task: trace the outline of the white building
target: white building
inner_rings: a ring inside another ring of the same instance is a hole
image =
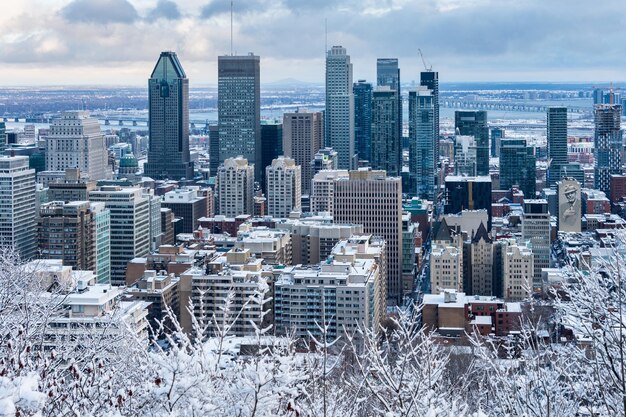
[[[444,218],[441,222],[434,238],[432,242],[430,258],[430,284],[431,292],[436,293],[445,289],[449,290],[462,291],[463,287],[463,256],[462,241],[461,237],[457,235],[453,236],[450,232],[447,224]]]
[[[349,178],[348,170],[322,170],[315,174],[312,180],[310,200],[311,204],[311,210],[313,213],[328,212],[332,217],[334,212],[334,199],[335,183],[338,178]]]
[[[35,169],[29,169],[29,158],[25,156],[0,156],[0,245],[14,247],[23,259],[29,259],[35,255],[36,247],[36,221]]]
[[[146,256],[150,252],[151,218],[150,200],[144,195],[144,191],[139,188],[124,188],[112,186],[108,186],[89,193],[89,200],[96,202],[104,202],[106,207],[110,212],[110,242],[111,264],[111,283],[115,285],[124,285],[127,263],[134,258]],[[160,209],[159,212],[159,223],[160,221]]]
[[[268,215],[280,218],[287,218],[292,211],[300,211],[301,207],[301,166],[296,164],[294,159],[281,156],[273,160],[271,165],[266,168],[266,173],[267,192],[266,194]]]
[[[217,189],[219,214],[228,217],[234,217],[244,214],[253,214],[254,180],[254,167],[248,164],[248,160],[240,156],[236,158],[228,158],[224,162],[218,169],[217,178]]]
[[[78,168],[83,176],[93,181],[111,178],[112,174],[108,165],[108,154],[98,120],[90,117],[87,112],[79,111],[64,112],[60,118],[53,121],[50,127],[49,135],[46,139],[46,171],[64,171],[69,168]]]
[[[250,224],[244,223],[239,227],[239,231],[234,245],[235,249],[244,250],[249,250],[251,254],[262,260],[267,264],[272,265],[292,265],[292,244],[290,234],[286,231],[269,229],[265,227],[251,227]]]
[[[370,247],[370,236],[362,236],[353,241],[343,241],[338,244],[334,257],[314,266],[299,266],[287,267],[277,278],[275,284],[274,318],[277,334],[287,334],[293,331],[296,337],[307,337],[311,334],[320,337],[320,331],[318,325],[329,324],[328,338],[335,338],[342,335],[344,329],[351,333],[359,326],[373,330],[377,330],[385,311],[386,299],[382,274],[383,267],[378,262],[384,252],[384,243]]]
[[[503,255],[503,287],[504,295],[505,299],[520,300],[526,299],[530,295],[533,286],[534,264],[534,254],[527,246],[518,246],[515,242],[506,246],[506,250]]]

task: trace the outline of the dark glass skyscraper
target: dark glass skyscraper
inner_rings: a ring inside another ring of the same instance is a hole
[[[466,210],[478,210],[483,209],[487,210],[488,218],[488,231],[491,230],[492,214],[492,203],[491,201],[492,187],[491,177],[487,176],[476,177],[456,176],[449,176],[445,178],[445,198],[444,213],[449,214],[456,214]]]
[[[261,164],[263,168],[261,174],[260,182],[263,190],[266,188],[265,168],[271,165],[273,160],[284,154],[283,151],[283,124],[279,123],[261,124],[261,139],[262,145],[261,160]]]
[[[400,71],[397,58],[379,58],[377,61],[377,87],[386,86],[397,92],[397,99],[398,103],[397,108],[397,120],[398,138],[402,139],[403,112],[401,90],[401,86]]]
[[[145,175],[157,179],[173,179],[178,180],[182,178],[192,179],[194,175],[193,164],[190,160],[189,147],[189,115],[188,111],[189,81],[175,53],[171,52],[162,52],[148,82],[149,94],[149,140],[148,161],[145,165]]]
[[[425,71],[420,73],[420,85],[426,87],[432,91],[434,111],[434,122],[433,126],[435,130],[434,134],[435,140],[435,164],[439,163],[439,131],[440,127],[439,108],[439,97],[438,72],[430,71]]]
[[[435,182],[437,163],[435,159],[435,149],[438,141],[435,136],[434,119],[435,111],[433,91],[425,87],[420,88],[409,91],[409,172],[411,189],[406,192],[411,196],[416,196],[432,200],[436,197]]]
[[[402,168],[402,154],[401,139],[399,135],[398,122],[397,118],[398,114],[397,108],[398,104],[397,91],[385,86],[381,87],[377,87],[372,96],[372,124],[371,165],[373,169],[380,170],[385,170],[389,176],[401,176]]]
[[[536,190],[536,161],[534,153],[534,148],[528,147],[525,139],[502,139],[500,143],[500,188],[503,190],[508,190],[514,185],[518,185],[524,193],[525,198],[534,199]]]
[[[560,179],[561,167],[565,166],[568,162],[567,141],[567,107],[549,107],[547,114],[547,144],[548,158],[550,162],[548,174],[548,186],[553,187]]]
[[[254,164],[255,179],[262,178],[263,173],[260,116],[260,57],[252,54],[241,56],[218,56],[218,114],[220,161],[241,156],[247,159],[249,164]]]
[[[620,126],[622,107],[621,105],[604,104],[595,105],[595,134],[594,138],[595,156],[595,188],[600,190],[610,196],[610,178],[612,174],[621,174],[622,133]]]
[[[358,82],[353,84],[353,88],[355,115],[355,149],[360,160],[371,160],[371,135],[372,109],[371,105],[372,101],[372,84],[360,79]]]
[[[461,135],[472,135],[476,138],[477,154],[476,169],[479,176],[489,175],[489,132],[487,122],[487,111],[455,111],[455,129],[458,129]]]

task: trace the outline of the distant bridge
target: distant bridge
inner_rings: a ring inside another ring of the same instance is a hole
[[[550,106],[524,103],[516,103],[493,101],[478,101],[456,100],[444,100],[440,102],[441,107],[450,108],[474,110],[489,110],[500,111],[523,112],[534,112],[545,113]],[[585,113],[590,111],[590,109],[568,106],[566,110],[570,113]]]

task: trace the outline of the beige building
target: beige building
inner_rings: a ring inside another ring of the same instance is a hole
[[[287,218],[292,211],[301,211],[301,166],[296,164],[294,159],[281,156],[272,161],[272,164],[266,168],[266,178],[267,190],[266,194],[267,202],[267,213],[271,216],[281,218]]]
[[[224,162],[218,169],[217,178],[217,193],[219,214],[228,217],[235,217],[239,215],[253,213],[254,181],[254,167],[248,164],[248,160],[242,157],[228,158]]]
[[[534,264],[534,256],[532,251],[526,246],[519,246],[512,241],[507,245],[503,255],[503,282],[504,298],[514,300],[522,300],[528,298],[531,293],[533,286]]]
[[[484,223],[480,223],[478,230],[473,236],[471,240],[470,252],[471,294],[476,295],[488,296],[493,295],[493,271],[494,253],[493,242],[486,229]]]
[[[265,264],[274,265],[292,265],[292,244],[290,234],[286,231],[269,229],[265,227],[253,227],[247,223],[241,225],[235,242],[234,248],[240,250],[247,250],[255,257],[264,260]]]
[[[348,178],[349,174],[347,170],[322,170],[315,174],[312,180],[310,200],[311,204],[311,211],[315,213],[326,212],[333,216],[334,214],[334,205],[335,183],[337,179],[344,178]]]
[[[311,189],[312,169],[311,163],[324,142],[324,130],[323,117],[321,112],[309,112],[305,109],[300,109],[294,113],[285,113],[283,116],[283,151],[284,155],[294,159],[296,164],[302,167],[302,194],[309,194]]]
[[[463,258],[462,239],[460,235],[452,235],[444,218],[440,224],[438,229],[432,242],[430,258],[430,285],[432,293],[441,290],[449,290],[462,291],[463,287]]]
[[[385,171],[359,170],[349,172],[349,176],[336,179],[334,193],[334,212],[333,216],[338,223],[349,223],[362,224],[365,233],[383,237],[386,242],[388,267],[387,272],[387,286],[388,304],[395,305],[401,303],[402,293],[402,195],[401,177],[387,177]]]

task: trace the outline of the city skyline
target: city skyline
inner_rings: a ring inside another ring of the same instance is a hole
[[[328,23],[327,48],[341,44],[349,50],[354,62],[354,78],[374,81],[376,74],[376,57],[397,56],[406,81],[419,80],[419,73],[424,67],[416,52],[423,49],[428,65],[443,74],[446,81],[556,81],[589,82],[624,78],[620,71],[626,64],[624,49],[626,31],[619,21],[621,2],[609,1],[599,10],[588,5],[563,2],[546,6],[534,0],[518,4],[514,2],[438,0],[417,4],[402,0],[356,2],[351,0],[317,2],[249,0],[234,2],[234,54],[253,52],[262,58],[266,83],[292,78],[308,82],[323,83],[325,39],[324,33],[325,19]],[[0,20],[6,34],[0,38],[0,51],[5,65],[0,70],[4,85],[111,85],[111,71],[115,72],[116,83],[141,86],[155,55],[164,50],[175,50],[185,63],[189,78],[197,85],[217,84],[217,56],[230,53],[230,2],[225,0],[158,0],[26,0],[4,10]],[[584,19],[586,30],[579,31],[578,19]],[[605,27],[615,28],[610,37],[606,37]]]

